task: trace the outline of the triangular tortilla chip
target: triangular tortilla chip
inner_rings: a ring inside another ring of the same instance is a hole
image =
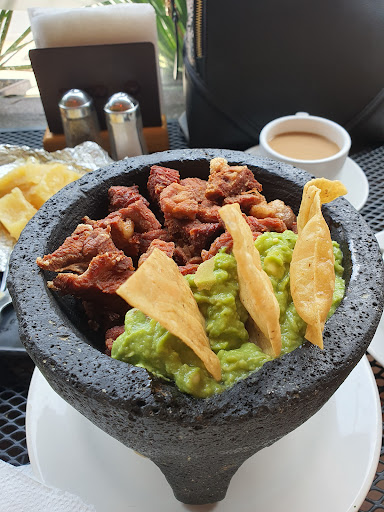
[[[300,317],[307,323],[307,327],[305,336],[310,342],[323,348],[323,339],[322,334],[327,316],[332,305],[335,282],[334,257],[332,241],[329,229],[321,211],[321,202],[329,202],[347,192],[344,186],[341,182],[320,178],[309,182],[304,186],[302,201],[297,221],[298,231],[298,238],[292,256],[290,268],[290,285],[292,298],[296,309]]]
[[[186,280],[180,272],[176,263],[157,248],[152,253],[131,277],[117,289],[117,293],[128,303],[159,323],[170,332],[182,340],[201,360],[210,374],[218,381],[221,379],[221,367],[219,359],[211,349],[205,330],[205,323],[192,292]]]
[[[252,232],[241,212],[239,204],[235,203],[226,205],[219,209],[219,213],[233,239],[233,253],[237,262],[237,268],[241,301],[255,323],[264,336],[259,337],[262,342],[261,348],[269,355],[277,357],[281,351],[281,334],[279,321],[280,309],[276,298],[274,294],[272,284],[268,276],[262,268],[260,255],[254,244]]]
[[[325,178],[316,178],[311,180],[305,184],[304,189],[309,187],[313,185],[320,189],[320,196],[321,204],[325,204],[330,202],[341,196],[345,195],[348,192],[345,186],[341,181],[337,180],[329,180]]]
[[[314,200],[315,189],[311,188],[311,192],[308,192],[310,187],[314,186],[318,189],[320,189],[320,198],[321,204],[326,204],[341,196],[346,194],[347,190],[343,183],[337,180],[332,181],[325,178],[316,178],[306,183],[303,190],[302,200],[298,217],[297,218],[297,222],[298,234],[309,219],[309,210]]]

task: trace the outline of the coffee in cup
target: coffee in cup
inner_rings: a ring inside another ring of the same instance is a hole
[[[346,160],[351,144],[351,138],[344,128],[332,121],[321,117],[313,116],[303,112],[299,112],[295,115],[282,117],[268,123],[260,133],[260,152],[265,156],[288,163],[308,171],[317,177],[325,177],[329,179],[336,179]]]

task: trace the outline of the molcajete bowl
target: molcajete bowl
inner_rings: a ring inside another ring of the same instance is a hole
[[[363,219],[347,201],[341,198],[322,208],[333,239],[339,242],[344,255],[346,291],[343,301],[324,327],[324,351],[307,342],[294,351],[264,365],[261,369],[222,393],[206,399],[198,399],[181,392],[173,384],[155,377],[145,370],[110,358],[101,351],[101,337],[88,329],[84,313],[71,299],[60,297],[48,289],[47,282],[52,276],[40,270],[35,262],[37,257],[53,252],[74,229],[86,214],[93,219],[103,218],[107,213],[107,191],[110,186],[138,184],[142,193],[146,195],[146,181],[152,164],[179,169],[182,178],[192,176],[208,178],[210,159],[219,156],[226,158],[230,164],[248,165],[262,185],[267,200],[283,199],[297,214],[304,184],[311,178],[307,173],[284,164],[234,151],[197,149],[172,151],[128,159],[90,173],[60,191],[41,208],[24,230],[13,252],[10,267],[9,286],[19,321],[21,338],[29,354],[54,390],[93,423],[125,445],[150,458],[164,473],[177,499],[188,504],[212,503],[224,499],[231,478],[242,463],[256,452],[273,443],[303,423],[320,409],[337,389],[364,354],[374,334],[382,312],[384,272],[379,250],[374,236]]]

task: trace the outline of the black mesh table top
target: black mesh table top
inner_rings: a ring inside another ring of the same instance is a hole
[[[352,157],[364,171],[369,181],[369,195],[367,203],[360,212],[368,223],[374,232],[378,232],[384,230],[384,203],[383,199],[384,189],[384,145],[378,147],[362,151],[352,155]]]
[[[6,337],[10,341],[11,350],[0,350],[0,459],[17,466],[25,464],[29,462],[26,445],[25,422],[25,415],[28,389],[34,366],[31,360],[21,347],[17,332],[17,322],[11,306],[5,312],[0,329],[0,348],[3,341]],[[360,211],[374,232],[384,231],[384,144],[358,151],[350,156],[359,164],[367,176],[369,184],[369,196],[366,205]],[[380,459],[375,477],[370,490],[359,512],[384,511],[384,437],[383,439]],[[44,130],[29,130],[0,132],[0,144],[24,145],[36,148],[42,148]],[[181,149],[187,147],[187,143],[177,122],[173,120],[168,122],[170,149]],[[384,415],[384,369],[372,357],[368,356],[377,384],[381,401],[382,411]]]

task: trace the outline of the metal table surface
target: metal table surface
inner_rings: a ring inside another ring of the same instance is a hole
[[[25,414],[28,389],[34,366],[32,362],[24,351],[0,351],[0,459],[10,463],[16,466],[25,464],[29,462],[26,445],[25,424]],[[367,203],[360,212],[364,217],[374,232],[384,231],[384,145],[375,145],[363,149],[351,154],[352,158],[358,163],[365,173],[369,182],[369,197]],[[384,511],[384,439],[383,439],[380,459],[371,489],[361,507],[360,512]],[[41,149],[44,130],[39,130],[0,132],[0,144],[25,145]],[[17,338],[17,323],[12,308],[8,308],[0,329],[0,346],[5,337]],[[170,149],[187,148],[187,143],[176,121],[170,120],[168,124],[170,143]],[[384,369],[372,357],[368,356],[375,377],[379,392],[382,410],[384,415]]]

